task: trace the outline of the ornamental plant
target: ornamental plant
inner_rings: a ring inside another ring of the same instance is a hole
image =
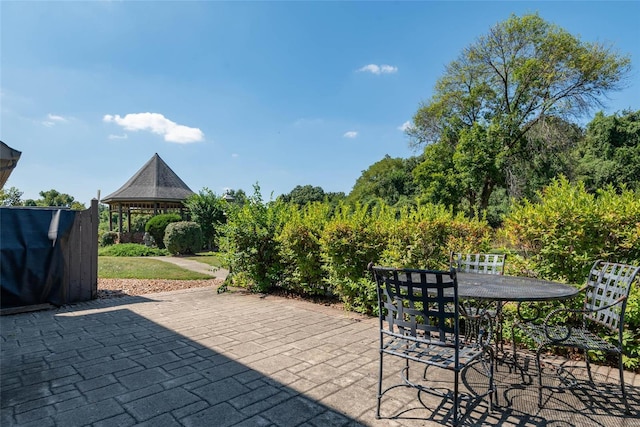
[[[202,250],[203,246],[203,240],[202,231],[199,224],[189,221],[180,221],[168,224],[165,231],[164,242],[165,247],[172,255],[185,254],[193,254]]]
[[[181,215],[175,214],[162,214],[152,217],[145,225],[145,231],[150,233],[155,241],[159,248],[164,249],[164,240],[165,230],[168,224],[175,222],[182,221]]]

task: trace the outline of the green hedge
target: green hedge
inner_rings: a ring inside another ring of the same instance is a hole
[[[164,244],[166,248],[172,255],[187,254],[193,254],[202,250],[204,242],[202,232],[200,225],[194,222],[186,221],[181,221],[168,224],[165,230],[164,237]]]
[[[157,215],[148,220],[145,226],[145,231],[149,233],[153,238],[159,248],[164,249],[164,236],[166,227],[171,223],[175,222],[182,221],[182,217],[177,214],[160,214],[162,215]]]

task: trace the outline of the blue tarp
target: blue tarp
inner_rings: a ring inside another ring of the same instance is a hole
[[[0,267],[1,307],[5,308],[47,303],[62,305],[68,302],[69,279],[67,271],[68,247],[67,242],[77,212],[66,209],[48,208],[0,208]]]

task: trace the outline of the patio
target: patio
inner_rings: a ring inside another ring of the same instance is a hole
[[[375,420],[378,361],[378,320],[302,301],[241,293],[216,294],[210,287],[132,297],[92,301],[52,310],[0,317],[1,336],[1,402],[0,425],[7,426],[201,426],[438,426],[450,421],[450,403],[431,396],[425,399],[428,409],[421,407],[414,390],[396,389],[383,402],[382,415],[396,415],[395,419]],[[549,395],[544,410],[537,407],[537,391],[534,385],[522,385],[520,374],[501,364],[496,375],[499,407],[490,414],[486,400],[467,409],[463,425],[542,426],[640,426],[640,375],[627,372],[625,378],[633,414],[625,417],[615,371],[601,366],[594,372],[598,390],[559,391]],[[554,358],[553,366],[564,366],[566,370],[545,372],[546,383],[565,381],[573,372],[571,362]],[[464,384],[471,390],[484,379],[472,368],[463,375]],[[528,375],[534,375],[534,364],[529,356]],[[582,371],[574,371],[578,380],[582,379]]]

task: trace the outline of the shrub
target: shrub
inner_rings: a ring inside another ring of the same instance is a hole
[[[119,243],[119,235],[117,232],[111,231],[107,231],[102,234],[100,238],[100,246],[104,247],[112,245]]]
[[[331,207],[328,203],[313,202],[300,209],[295,203],[288,206],[289,212],[280,233],[277,237],[283,269],[281,284],[287,290],[298,294],[319,295],[327,295],[327,285],[324,279],[320,239],[324,227],[329,218]]]
[[[254,187],[254,195],[248,198],[247,202],[237,209],[230,209],[227,223],[223,226],[222,235],[219,241],[224,253],[223,258],[223,264],[228,266],[234,277],[238,275],[246,278],[252,291],[265,292],[280,282],[282,275],[282,270],[279,247],[276,237],[279,233],[283,219],[283,203],[277,202],[263,203],[259,187],[256,183]]]
[[[145,230],[152,236],[159,248],[164,248],[164,240],[165,230],[168,224],[180,221],[182,221],[181,215],[176,214],[161,214],[154,217],[148,220],[145,226]]]
[[[563,178],[555,181],[539,194],[540,200],[537,204],[526,201],[515,204],[510,214],[506,217],[502,232],[510,241],[516,251],[530,260],[531,268],[545,278],[582,284],[594,260],[601,259],[616,262],[638,263],[640,258],[640,198],[637,192],[625,191],[619,194],[611,187],[601,190],[595,195],[587,192],[583,184],[572,184]]]
[[[386,204],[382,203],[370,211],[369,206],[357,205],[353,209],[346,205],[340,206],[333,217],[324,228],[321,238],[322,256],[327,274],[326,280],[348,309],[364,313],[371,313],[376,301],[372,299],[369,286],[362,286],[363,279],[370,280],[367,266],[370,261],[377,262],[381,253],[385,248],[387,241],[387,227],[384,226],[394,218],[394,211],[390,210]]]
[[[451,210],[441,205],[425,204],[413,209],[402,209],[397,220],[387,221],[389,240],[386,248],[381,255],[381,261],[384,265],[406,268],[448,269],[450,252],[488,252],[491,247],[492,230],[487,221],[476,219],[469,219],[460,214],[454,215]]]
[[[162,256],[167,255],[167,251],[163,249],[151,248],[141,244],[131,243],[125,243],[113,245],[99,249],[98,254],[100,256],[136,257],[141,256]]]
[[[181,221],[168,224],[165,231],[164,240],[164,244],[168,251],[173,255],[182,254],[192,254],[202,250],[203,244],[203,240],[202,231],[198,223],[188,221]]]
[[[640,260],[640,198],[637,192],[626,190],[618,192],[612,187],[601,189],[595,195],[588,193],[582,183],[572,184],[562,178],[555,181],[539,194],[540,201],[536,203],[525,201],[516,204],[505,220],[502,232],[510,241],[515,249],[523,258],[528,271],[532,271],[545,278],[577,284],[583,284],[590,268],[595,260],[600,259],[637,265]],[[637,281],[632,288],[628,303],[627,324],[624,340],[625,366],[636,369],[640,364],[640,308],[640,288]],[[575,300],[573,304],[578,305],[580,301]],[[518,258],[512,257],[511,262]]]

